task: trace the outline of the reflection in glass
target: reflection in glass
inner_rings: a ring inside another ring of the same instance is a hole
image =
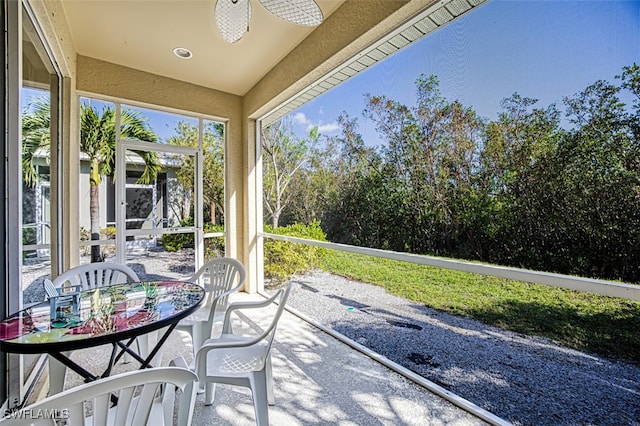
[[[22,71],[21,110],[22,142],[22,172],[23,178],[22,201],[23,285],[23,304],[42,300],[42,294],[38,291],[42,279],[50,275],[51,214],[50,197],[50,186],[51,176],[50,157],[56,138],[52,134],[50,101],[52,92],[56,87],[52,85],[51,75],[55,72],[34,26],[28,16],[23,11]]]
[[[56,99],[55,93],[59,89],[56,80],[57,74],[35,26],[27,14],[22,10],[22,84],[20,94],[22,136],[21,144],[22,184],[22,220],[21,229],[23,250],[21,271],[22,285],[20,292],[23,305],[43,300],[42,281],[51,276],[51,198],[50,183],[57,178],[52,176],[51,153],[57,146],[56,125],[52,126],[51,98]],[[9,380],[11,389],[16,388],[15,382],[28,383],[40,356],[26,354],[23,358],[22,376],[16,369],[10,366]]]

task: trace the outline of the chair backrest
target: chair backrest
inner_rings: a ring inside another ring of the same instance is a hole
[[[262,359],[264,361],[272,345],[278,323],[284,310],[292,288],[292,283],[289,283],[286,288],[281,288],[269,298],[261,302],[235,302],[230,304],[226,312],[223,327],[223,334],[230,333],[231,327],[231,316],[234,311],[249,308],[271,308],[272,316],[266,323],[257,336],[244,344],[246,346],[253,344],[260,344],[264,349]]]
[[[282,289],[282,288],[268,300],[271,303],[275,303],[278,305],[277,309],[269,326],[263,330],[262,337],[268,341],[269,350],[272,345],[278,323],[281,317],[285,307],[291,291],[293,283],[289,283],[286,288]]]
[[[161,424],[172,425],[175,400],[175,391],[176,387],[186,391],[186,387],[193,388],[190,384],[197,380],[197,376],[189,369],[177,367],[160,367],[151,369],[137,370],[91,382],[49,397],[10,414],[0,421],[0,425],[55,425],[55,420],[65,420],[67,425],[87,425],[87,411],[92,416],[92,425],[156,425]],[[191,401],[182,399],[179,408],[179,418],[188,423],[192,418],[184,414],[182,410],[191,410]],[[112,405],[113,397],[117,398],[117,405]],[[157,396],[161,390],[161,397]],[[193,397],[193,393],[188,397]]]
[[[207,299],[204,306],[211,306],[216,299],[216,309],[225,309],[228,303],[228,294],[223,294],[235,287],[239,288],[243,285],[246,278],[246,271],[242,263],[235,259],[223,257],[218,257],[208,261],[193,275],[189,279],[189,281],[198,283],[204,287],[207,294]]]
[[[129,267],[122,264],[110,262],[98,262],[77,266],[61,274],[52,280],[54,286],[58,288],[67,282],[71,285],[81,285],[83,290],[88,290],[114,284],[139,281],[137,274]]]

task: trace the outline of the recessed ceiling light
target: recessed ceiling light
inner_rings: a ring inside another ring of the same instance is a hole
[[[186,48],[178,47],[173,49],[173,53],[178,57],[184,59],[189,59],[193,56],[192,52],[188,49]]]

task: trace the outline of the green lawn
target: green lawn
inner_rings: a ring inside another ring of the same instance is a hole
[[[471,318],[506,329],[530,335],[544,336],[560,344],[583,351],[595,353],[608,357],[625,359],[640,365],[640,302],[556,288],[535,284],[384,259],[331,250],[327,250],[321,266],[324,270],[357,280],[382,286],[391,293],[442,311]]]

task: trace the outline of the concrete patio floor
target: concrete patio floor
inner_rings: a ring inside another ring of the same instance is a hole
[[[481,425],[487,422],[426,389],[317,328],[286,310],[280,321],[272,351],[274,379],[275,405],[269,407],[270,425]],[[193,425],[254,425],[255,419],[251,396],[248,389],[218,385],[216,399],[211,406],[204,406],[204,394],[197,395]],[[90,371],[97,373],[106,365],[111,346],[74,351],[71,357]],[[191,339],[186,333],[174,331],[164,346],[164,363],[178,356],[182,356],[191,362]],[[76,386],[81,383],[80,377],[69,370],[64,388]],[[137,368],[137,362],[116,365],[113,374]],[[47,375],[43,373],[40,397],[48,391]],[[235,300],[260,299],[259,295],[249,295],[242,293]],[[490,423],[507,424],[485,412]]]

